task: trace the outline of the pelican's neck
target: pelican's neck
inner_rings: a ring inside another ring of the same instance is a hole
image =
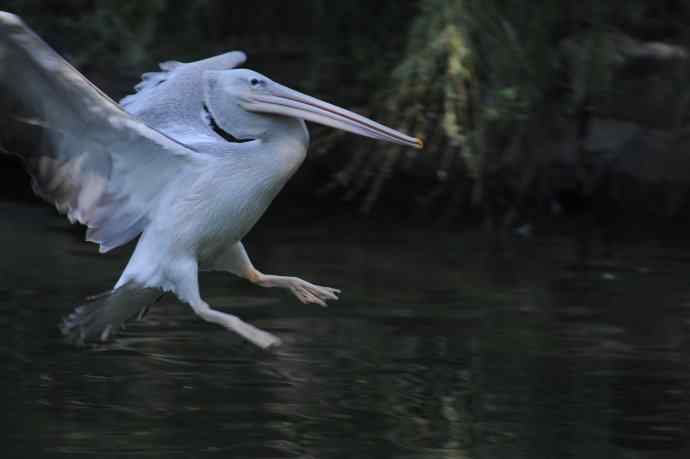
[[[300,119],[276,116],[276,123],[272,128],[267,130],[265,134],[260,139],[265,148],[270,151],[272,155],[277,155],[276,160],[284,163],[293,172],[299,167],[305,158],[309,143],[309,134],[304,121]]]

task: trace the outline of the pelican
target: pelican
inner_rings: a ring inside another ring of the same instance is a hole
[[[14,118],[43,131],[42,147],[19,155],[32,178],[33,190],[70,219],[87,226],[86,239],[99,245],[101,254],[139,238],[131,258],[111,291],[89,298],[62,321],[61,330],[70,342],[107,341],[130,319],[146,311],[165,292],[172,292],[203,320],[220,325],[264,349],[281,343],[278,337],[208,305],[199,294],[198,272],[213,270],[231,273],[260,286],[288,289],[301,302],[323,305],[338,298],[340,290],[311,283],[296,277],[266,274],[255,268],[241,242],[306,157],[309,141],[305,120],[379,140],[421,149],[422,141],[347,110],[295,91],[251,70],[238,67],[246,61],[244,52],[234,51],[191,63],[167,62],[160,65],[160,71],[144,74],[134,93],[115,103],[38,37],[18,16],[0,11],[0,89],[25,111]]]

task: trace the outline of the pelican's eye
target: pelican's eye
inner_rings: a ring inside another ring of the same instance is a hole
[[[256,78],[252,78],[250,81],[251,86],[255,86],[259,85],[260,81],[260,80]]]

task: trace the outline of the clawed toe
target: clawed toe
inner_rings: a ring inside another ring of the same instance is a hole
[[[254,282],[264,287],[276,287],[288,289],[301,302],[306,304],[311,303],[318,304],[325,307],[327,301],[334,301],[339,299],[340,290],[335,288],[321,286],[313,284],[296,277],[279,276],[259,274]]]
[[[328,287],[318,286],[302,280],[296,280],[291,289],[297,298],[304,303],[314,303],[323,306],[327,306],[326,302],[330,300],[338,300],[338,296],[340,290]]]

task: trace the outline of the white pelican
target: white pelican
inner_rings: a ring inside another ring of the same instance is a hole
[[[236,274],[259,286],[289,289],[301,302],[323,305],[338,298],[339,290],[310,283],[300,278],[265,274],[254,267],[241,242],[305,158],[309,142],[306,120],[376,139],[421,149],[421,141],[347,110],[287,88],[252,70],[235,68],[247,59],[244,53],[235,51],[191,63],[166,62],[159,72],[144,74],[135,94],[125,97],[119,106],[56,53],[12,13],[0,12],[0,90],[32,115],[21,120],[45,131],[42,148],[19,155],[31,175],[34,191],[71,219],[87,226],[86,240],[97,243],[103,253],[139,237],[135,250],[113,290],[88,299],[63,321],[61,331],[73,342],[106,340],[130,318],[144,311],[165,292],[172,292],[204,320],[224,326],[264,349],[280,342],[278,338],[226,313],[212,309],[199,294],[198,271],[218,270]]]

